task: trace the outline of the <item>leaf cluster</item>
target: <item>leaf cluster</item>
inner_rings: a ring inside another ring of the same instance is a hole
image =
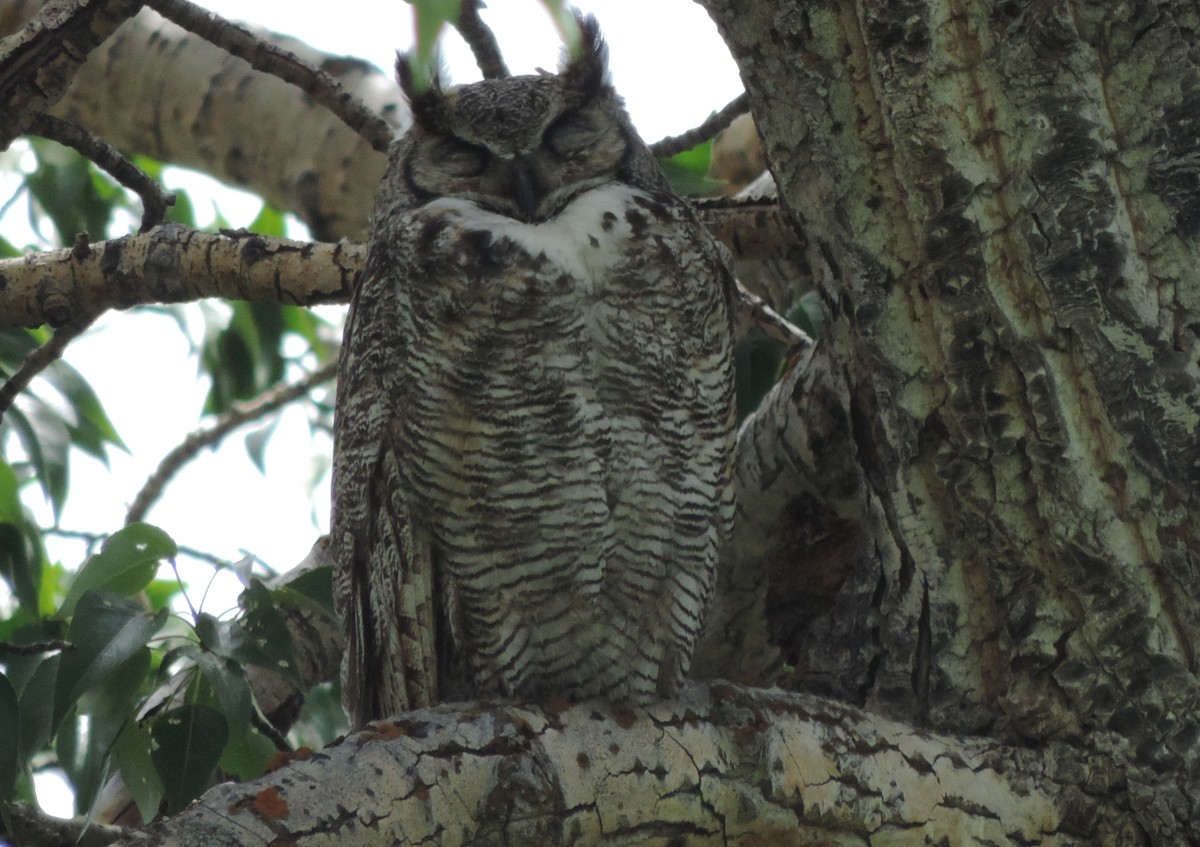
[[[222,620],[202,610],[179,616],[170,608],[180,586],[156,577],[162,562],[173,562],[178,546],[164,531],[147,524],[132,524],[111,535],[70,581],[60,572],[42,580],[32,605],[21,600],[10,617],[0,622],[0,726],[12,729],[0,735],[0,802],[33,801],[32,773],[50,767],[60,767],[75,786],[77,807],[90,809],[108,777],[119,774],[145,820],[182,808],[204,790],[219,773],[247,779],[262,773],[277,749],[277,737],[258,710],[247,676],[248,667],[267,668],[299,685],[290,633],[279,607],[282,601],[328,611],[329,570],[312,572],[284,589],[271,590],[254,578],[248,581],[235,616]]]

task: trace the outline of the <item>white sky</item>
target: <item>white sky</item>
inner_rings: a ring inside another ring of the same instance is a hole
[[[69,349],[66,357],[94,386],[131,454],[113,451],[109,469],[79,452],[73,458],[71,491],[61,523],[64,528],[106,533],[119,528],[129,503],[165,454],[196,428],[207,385],[197,379],[197,365],[174,321],[162,316],[110,313]],[[279,422],[267,452],[266,477],[248,459],[240,430],[215,452],[207,451],[185,468],[147,517],[182,544],[234,560],[245,549],[279,570],[298,563],[328,524],[328,475],[313,479],[328,462],[329,439],[311,439],[303,411],[293,410]],[[742,91],[734,65],[707,14],[690,0],[580,0],[579,7],[597,15],[610,48],[612,77],[642,135],[650,141],[691,128]],[[335,4],[305,0],[207,0],[201,3],[217,13],[295,36],[327,52],[362,57],[390,71],[396,50],[411,46],[412,7],[399,0],[340,0]],[[556,67],[561,45],[544,9],[534,0],[492,0],[483,16],[494,27],[510,69],[516,74]],[[203,225],[207,195],[234,227],[251,223],[260,203],[249,195],[175,174],[166,182],[190,190]],[[453,80],[461,82],[479,78],[468,50],[455,36],[444,45]],[[19,202],[0,221],[0,233],[17,245],[31,242],[27,208]],[[217,613],[232,606],[240,587],[228,573],[212,588],[206,608]],[[70,567],[78,563],[83,551],[79,544],[51,540],[51,554]],[[211,571],[205,565],[183,568],[197,602]],[[26,490],[26,502],[48,524],[49,510],[35,487]],[[13,177],[0,173],[0,204],[12,193]],[[60,797],[49,810],[68,815]],[[325,312],[339,322],[342,308]]]

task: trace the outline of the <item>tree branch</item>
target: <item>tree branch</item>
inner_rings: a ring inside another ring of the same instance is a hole
[[[28,128],[34,117],[56,103],[92,48],[101,43],[127,19],[137,13],[141,6],[140,0],[74,0],[74,2],[50,4],[44,8],[16,35],[0,43],[0,150],[7,148],[14,138]]]
[[[175,195],[165,191],[143,171],[122,155],[118,150],[86,130],[48,114],[40,114],[34,118],[29,128],[32,134],[51,139],[76,150],[108,173],[122,185],[138,194],[143,204],[143,213],[139,232],[144,233],[164,221],[167,208],[175,204]]]
[[[7,808],[7,819],[11,824],[11,829],[7,834],[14,844],[29,847],[106,847],[129,832],[122,827],[100,824],[89,818],[79,817],[68,819],[57,818],[46,814],[35,807],[22,804],[15,804]]]
[[[649,145],[652,153],[659,158],[667,158],[697,145],[712,138],[731,123],[739,115],[747,111],[749,107],[749,97],[744,92],[698,126],[678,136],[669,136]]]
[[[0,387],[0,420],[5,415],[21,391],[27,387],[34,377],[62,356],[68,344],[82,333],[92,322],[94,318],[90,316],[85,316],[71,323],[60,326],[46,343],[28,353],[18,370]]]
[[[80,249],[46,251],[0,262],[0,326],[65,325],[81,315],[96,315],[108,309],[155,303],[184,302],[211,297],[304,305],[346,300],[363,263],[366,247],[353,244],[318,244],[258,236],[201,233],[170,223],[143,234],[92,244]]]
[[[147,5],[178,25],[249,63],[254,69],[272,74],[306,92],[317,102],[326,107],[380,152],[386,152],[393,137],[392,128],[330,75],[300,59],[293,53],[256,37],[245,29],[185,0],[148,0]]]
[[[366,246],[348,243],[311,243],[253,235],[200,233],[175,224],[166,224],[143,234],[0,261],[0,326],[64,325],[82,314],[98,314],[108,309],[167,302],[187,302],[208,297],[304,305],[346,301],[365,260]],[[734,250],[745,249],[736,227],[721,224],[727,214],[758,227],[765,213],[777,233],[786,234],[786,224],[759,209],[752,221],[741,208],[705,208],[700,215]]]
[[[1058,844],[1100,843],[1119,829],[1116,803],[1084,793],[1113,768],[1107,751],[1090,753],[1055,744],[1044,750],[1006,747],[996,742],[927,734],[828,700],[717,685],[686,690],[678,700],[638,709],[583,704],[566,709],[474,704],[424,710],[374,724],[319,753],[295,757],[281,769],[250,783],[218,785],[182,814],[132,835],[123,845],[292,843],[299,847],[343,841],[359,845],[439,843],[446,823],[454,821],[456,843],[579,844],[654,843],[851,843],[919,844],[952,842],[958,845],[1044,843],[1049,833]]]
[[[168,453],[138,493],[129,509],[125,520],[127,524],[143,520],[147,512],[176,473],[202,449],[216,446],[231,432],[242,425],[262,418],[305,395],[316,386],[333,378],[337,371],[336,359],[295,382],[276,386],[248,402],[236,404],[213,424],[189,434],[182,443]]]
[[[454,26],[469,46],[485,79],[501,79],[510,75],[492,30],[482,21],[479,13],[483,3],[479,0],[463,0],[460,14]]]

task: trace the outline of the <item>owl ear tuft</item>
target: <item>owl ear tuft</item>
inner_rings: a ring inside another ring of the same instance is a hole
[[[445,70],[441,54],[436,52],[432,60],[421,67],[415,55],[397,52],[396,75],[402,92],[409,104],[413,114],[414,122],[428,129],[440,129],[445,124],[443,81]]]
[[[608,71],[608,48],[601,35],[599,25],[593,15],[582,16],[577,13],[575,18],[579,36],[578,41],[574,47],[569,46],[559,75],[571,106],[578,106],[599,95],[607,83]]]

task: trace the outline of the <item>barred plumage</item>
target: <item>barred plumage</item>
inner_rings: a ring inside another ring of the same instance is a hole
[[[529,699],[549,695],[641,701],[672,692],[686,671],[712,587],[718,547],[731,528],[733,509],[730,481],[734,423],[730,310],[732,279],[724,252],[665,182],[605,78],[605,50],[593,20],[587,19],[581,53],[556,76],[521,77],[410,96],[417,125],[396,146],[374,210],[368,266],[351,304],[339,379],[331,540],[336,570],[336,593],[349,635],[343,694],[357,723],[451,696],[499,694]]]

